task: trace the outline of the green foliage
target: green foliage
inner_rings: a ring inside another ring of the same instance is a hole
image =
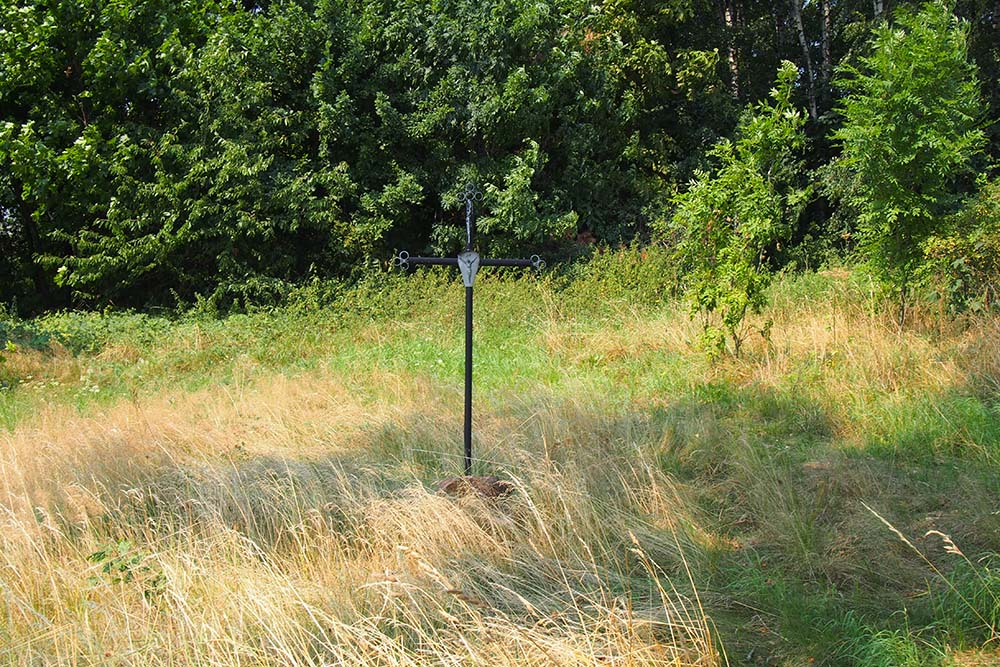
[[[579,216],[575,211],[560,213],[552,202],[539,201],[539,195],[532,190],[532,179],[544,169],[547,158],[536,141],[530,139],[524,153],[513,157],[502,186],[489,186],[488,193],[496,203],[489,215],[479,218],[477,231],[497,238],[494,247],[501,252],[510,252],[533,243],[537,244],[553,238],[564,238],[575,233]]]
[[[922,246],[940,224],[943,216],[957,205],[959,179],[970,171],[973,157],[981,151],[985,137],[980,127],[983,111],[974,66],[967,58],[968,26],[955,18],[948,3],[938,0],[924,4],[918,14],[901,7],[893,23],[875,28],[869,53],[856,65],[841,67],[839,84],[848,92],[839,109],[844,117],[844,125],[832,134],[843,149],[835,168],[839,177],[832,179],[834,193],[858,211],[856,238],[860,252],[881,277],[900,291],[900,324],[904,320],[907,289],[923,257]]]
[[[791,96],[798,72],[793,64],[786,61],[779,71],[771,103],[760,103],[740,120],[735,143],[724,139],[709,152],[719,165],[713,172],[699,171],[687,191],[676,197],[676,211],[664,230],[676,238],[677,259],[684,273],[685,295],[694,312],[705,315],[704,338],[710,350],[721,351],[728,336],[736,355],[745,336],[744,319],[749,312],[759,312],[766,302],[766,290],[773,276],[773,256],[789,238],[799,215],[811,195],[810,186],[802,186],[800,152],[804,145],[803,114],[792,105]],[[721,328],[711,317],[717,313]]]
[[[167,580],[161,569],[150,561],[149,555],[138,549],[127,539],[106,545],[88,556],[87,560],[101,566],[100,570],[101,576],[90,577],[90,584],[94,586],[104,584],[119,585],[126,584],[138,586],[147,601],[153,602],[165,592]]]
[[[560,305],[568,310],[593,310],[603,305],[610,308],[620,304],[629,304],[636,308],[653,309],[663,307],[665,297],[675,296],[679,279],[673,254],[669,249],[659,244],[645,246],[634,246],[615,249],[597,248],[592,255],[583,260],[574,262],[565,267],[564,274],[569,281],[560,293]],[[553,272],[558,272],[560,267],[554,267]]]
[[[41,350],[47,348],[52,338],[51,332],[46,331],[36,320],[28,321],[22,320],[13,313],[0,310],[0,348],[5,348],[11,352],[17,347],[25,347],[29,349]]]
[[[870,2],[799,3],[806,33],[799,36],[785,4],[745,3],[729,16],[715,5],[684,0],[504,0],[432,2],[413,0],[285,0],[274,2],[215,0],[11,0],[0,7],[0,300],[24,314],[49,309],[103,306],[184,308],[195,301],[217,311],[280,300],[298,284],[358,278],[397,251],[453,253],[462,245],[464,214],[456,193],[469,181],[478,181],[486,196],[478,211],[482,250],[502,254],[555,250],[582,232],[612,246],[649,238],[650,223],[667,215],[678,186],[706,164],[706,149],[731,132],[739,107],[765,99],[776,66],[788,58],[807,76],[788,93],[795,106],[818,93],[821,123],[837,125],[836,94],[828,71],[863,39],[875,18]],[[998,97],[994,2],[961,0],[956,11],[969,18],[969,42],[995,113]],[[876,227],[867,180],[847,158],[835,170],[846,218],[855,208],[869,216],[862,230]],[[817,205],[767,258],[812,258],[811,238],[827,224],[827,209]],[[931,98],[906,98],[910,86],[886,97],[915,118],[955,119]],[[886,150],[948,180],[955,171],[947,160],[925,159],[940,147],[928,134],[927,151],[901,152],[888,141]],[[770,221],[778,211],[767,189],[753,176],[742,215]],[[915,52],[898,60],[940,70],[941,81],[965,81],[931,55]],[[864,76],[881,76],[864,60],[846,86],[850,110]],[[827,161],[830,147],[820,138],[806,150],[809,167]],[[707,160],[743,161],[738,143],[716,148]],[[904,134],[907,123],[871,123],[876,132]],[[911,201],[892,208],[910,230]],[[898,67],[891,73],[909,85],[923,76]],[[947,39],[938,50],[963,50],[965,42]],[[911,163],[898,173],[882,170],[893,179],[910,176]],[[928,235],[917,229],[914,248]]]
[[[202,298],[218,309],[275,298],[292,284],[315,278],[356,277],[360,268],[389,258],[395,248],[452,252],[461,244],[463,213],[456,194],[471,179],[485,190],[479,226],[483,250],[518,252],[571,239],[582,226],[615,243],[645,230],[646,210],[662,197],[662,165],[698,153],[706,124],[692,110],[717,98],[717,64],[685,2],[667,2],[658,14],[637,1],[596,6],[580,0],[499,0],[444,3],[337,0],[265,3],[249,12],[241,4],[214,0],[88,0],[84,3],[60,1],[42,4],[6,3],[0,63],[0,205],[0,296],[58,305],[177,306]]]
[[[254,14],[229,11],[200,25],[202,43],[182,40],[177,31],[169,33],[157,46],[157,61],[171,62],[172,72],[163,82],[170,105],[163,132],[147,125],[109,138],[110,196],[105,215],[66,239],[72,253],[49,259],[58,268],[57,281],[73,289],[80,299],[96,302],[112,299],[129,302],[138,290],[154,301],[169,302],[172,297],[188,298],[210,286],[232,301],[231,288],[256,278],[281,281],[303,276],[312,264],[338,265],[338,246],[332,245],[334,234],[347,234],[337,204],[350,185],[338,163],[319,163],[315,137],[314,103],[308,87],[323,45],[321,25],[302,8],[291,4],[274,13]]]
[[[1000,309],[1000,181],[994,180],[984,185],[976,197],[956,215],[952,217],[946,230],[929,238],[923,249],[926,260],[920,268],[919,277],[943,299],[952,310],[984,313]]]

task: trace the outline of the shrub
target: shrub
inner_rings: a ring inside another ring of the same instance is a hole
[[[930,237],[923,248],[927,260],[920,270],[920,278],[927,284],[955,311],[987,312],[1000,309],[1000,180],[994,180],[983,187],[976,198],[952,219],[952,227],[949,233]]]
[[[792,105],[791,98],[798,70],[787,60],[780,68],[771,103],[763,102],[744,115],[738,127],[736,141],[722,140],[709,153],[720,164],[714,172],[699,171],[689,189],[676,197],[676,212],[664,231],[677,238],[676,255],[682,272],[687,273],[685,294],[694,313],[704,314],[704,341],[714,353],[723,350],[728,336],[736,355],[745,337],[744,320],[748,312],[759,312],[766,303],[766,290],[773,274],[772,257],[790,237],[793,227],[811,194],[811,187],[800,187],[799,180],[802,166],[798,156],[805,143],[803,132],[804,115]],[[712,321],[715,314],[719,316],[721,327]]]
[[[986,137],[978,125],[983,112],[975,66],[968,60],[968,27],[952,14],[950,5],[938,1],[925,3],[918,14],[902,8],[896,13],[896,25],[883,24],[875,29],[870,53],[860,59],[860,66],[842,66],[838,83],[847,92],[839,110],[844,116],[843,126],[832,135],[842,146],[842,154],[831,169],[834,194],[859,212],[856,231],[860,251],[878,275],[899,292],[899,326],[904,324],[908,289],[923,258],[922,247],[957,201],[957,180],[971,170],[973,156],[980,152]]]

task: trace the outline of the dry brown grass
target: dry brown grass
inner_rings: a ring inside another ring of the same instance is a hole
[[[66,383],[78,381],[83,371],[81,361],[61,346],[56,345],[50,350],[45,352],[28,349],[20,349],[15,352],[6,352],[4,365],[0,369],[0,379],[11,378],[13,382],[22,384],[60,382]]]
[[[132,400],[84,417],[67,408],[49,407],[11,433],[0,434],[0,620],[0,658],[8,664],[373,665],[716,665],[722,663],[711,627],[683,571],[682,534],[644,518],[678,513],[678,498],[663,474],[616,456],[606,473],[626,478],[630,495],[595,502],[587,494],[587,466],[560,466],[547,458],[526,469],[538,453],[505,445],[506,468],[519,487],[516,497],[500,503],[430,495],[406,466],[411,446],[398,432],[420,415],[417,433],[447,441],[455,414],[441,406],[453,397],[412,378],[401,378],[376,400],[344,387],[349,380],[308,375]],[[552,406],[551,413],[520,420],[556,434],[575,416]],[[375,461],[386,433],[405,440],[395,457]],[[96,563],[87,556],[121,540],[124,550]]]

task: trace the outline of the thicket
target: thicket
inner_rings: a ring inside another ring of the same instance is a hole
[[[734,0],[559,0],[313,1],[151,0],[0,1],[0,299],[22,313],[65,307],[175,307],[206,299],[216,306],[267,301],[311,279],[350,279],[390,259],[395,250],[452,253],[460,247],[463,225],[457,193],[467,181],[478,181],[485,193],[479,224],[482,249],[499,252],[558,251],[577,237],[609,244],[648,240],[681,210],[690,178],[719,168],[721,141],[732,135],[743,110],[765,102],[781,62],[790,60],[788,111],[802,114],[802,172],[796,187],[807,187],[813,169],[852,149],[844,130],[852,121],[849,101],[860,92],[833,76],[838,64],[868,70],[891,17],[878,2],[843,0],[767,4]],[[953,56],[976,67],[984,114],[969,121],[995,139],[1000,106],[1000,7],[987,0],[964,0],[936,11],[963,17],[960,42],[943,40]],[[782,222],[782,248],[767,248],[769,271],[820,246],[851,251],[874,215],[861,200],[823,196],[805,203],[803,215]],[[957,219],[917,238],[921,257],[948,258],[949,266],[980,266],[955,234],[964,225]],[[971,181],[947,184],[949,201],[972,192]],[[731,184],[728,200],[739,203],[752,181]],[[944,219],[962,207],[931,208]]]

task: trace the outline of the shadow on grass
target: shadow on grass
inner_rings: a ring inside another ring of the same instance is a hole
[[[926,647],[925,634],[934,644],[939,622],[932,599],[948,586],[926,562],[864,506],[875,508],[945,572],[963,564],[927,531],[943,531],[974,555],[1000,551],[1000,523],[995,510],[1000,474],[994,464],[1000,430],[996,415],[983,402],[960,390],[886,403],[866,420],[863,435],[845,440],[837,424],[842,416],[808,395],[718,383],[702,385],[653,412],[664,433],[658,453],[660,464],[692,489],[714,530],[726,536],[734,548],[721,550],[713,568],[699,574],[706,589],[716,594],[718,617],[732,628],[731,655],[752,656],[745,664],[767,664],[766,655],[802,660],[825,656],[830,664],[854,665],[859,654],[875,658],[906,649],[930,665],[940,658],[940,649]],[[923,634],[909,635],[908,617]]]

